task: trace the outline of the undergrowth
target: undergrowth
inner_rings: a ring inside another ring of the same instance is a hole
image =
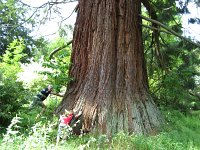
[[[61,140],[58,145],[56,145],[57,127],[57,117],[48,117],[49,113],[42,117],[38,120],[33,119],[37,113],[32,112],[32,116],[28,116],[28,114],[21,115],[21,117],[25,117],[25,119],[18,117],[19,116],[14,117],[11,123],[8,127],[6,132],[0,136],[0,144],[1,150],[9,150],[13,149],[18,150],[39,150],[44,149],[59,150],[63,149],[72,150],[84,150],[82,149],[91,150],[97,149],[102,150],[123,150],[172,150],[196,150],[200,149],[200,141],[199,143],[200,135],[200,126],[199,122],[200,116],[200,112],[196,111],[189,114],[185,115],[177,111],[171,110],[172,111],[162,111],[166,119],[166,124],[162,131],[158,135],[152,136],[148,136],[128,135],[124,133],[120,133],[116,134],[110,139],[105,135],[101,135],[97,136],[91,134],[76,136],[71,135],[70,137],[65,140]],[[25,127],[23,121],[30,123]],[[34,125],[30,126],[32,122]],[[29,119],[28,121],[27,116]]]

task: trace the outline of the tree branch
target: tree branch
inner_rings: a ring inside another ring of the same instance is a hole
[[[78,3],[77,5],[74,9],[69,16],[63,19],[60,24],[72,16],[74,12],[77,12],[78,7]]]
[[[52,59],[53,55],[59,51],[65,48],[71,44],[72,42],[72,40],[70,41],[66,44],[53,50],[49,56],[49,59]]]
[[[196,43],[187,38],[183,36],[182,36],[173,30],[166,26],[160,22],[156,20],[148,18],[142,15],[139,15],[141,18],[154,23],[162,27],[172,34],[180,38],[181,39],[182,39],[198,47],[200,47],[200,44],[198,43]]]
[[[45,3],[42,4],[42,5],[35,7],[32,6],[23,2],[24,1],[20,0],[19,1],[23,6],[27,6],[27,7],[32,8],[34,9],[33,13],[30,15],[30,17],[19,24],[15,26],[14,26],[12,30],[14,30],[18,27],[26,23],[36,14],[38,10],[43,8],[48,7],[48,12],[47,10],[46,18],[48,18],[49,12],[51,17],[51,9],[52,9],[54,5],[65,4],[78,1],[79,0],[75,0],[61,1],[49,1]],[[76,7],[74,11],[72,12],[76,11],[77,7]],[[65,21],[67,19],[66,17]]]
[[[190,95],[194,96],[195,97],[200,101],[200,94],[198,93],[194,93],[190,91],[188,91]]]
[[[55,95],[60,97],[64,97],[65,96],[58,93],[55,93],[51,92],[52,95]]]
[[[147,28],[154,30],[156,30],[160,32],[164,32],[168,34],[172,34],[171,33],[165,30],[163,30],[159,28],[154,27],[145,25],[144,24],[140,24],[144,27]]]
[[[34,7],[30,5],[25,3],[21,0],[19,2],[24,5],[31,8],[43,8],[47,6],[48,5],[54,5],[61,4],[65,4],[78,1],[79,0],[74,0],[62,1],[58,2],[60,1],[49,1],[45,3],[44,2],[41,6],[35,7]]]
[[[166,68],[165,65],[163,57],[161,52],[160,51],[160,39],[159,41],[160,34],[160,30],[153,30],[152,39],[153,39],[152,41],[155,45],[155,50],[158,63],[162,69],[165,69]],[[150,2],[149,0],[142,0],[143,5],[145,6],[147,10],[149,15],[152,19],[157,20],[157,16],[156,12],[154,8]],[[155,28],[159,28],[159,27],[156,23],[152,22],[152,27]]]

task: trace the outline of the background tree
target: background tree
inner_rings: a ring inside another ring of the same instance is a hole
[[[4,54],[6,50],[10,43],[17,39],[17,40],[24,39],[25,48],[24,49],[24,53],[26,53],[28,55],[20,61],[22,61],[29,60],[26,58],[29,58],[34,55],[34,53],[36,45],[37,45],[38,48],[44,40],[45,39],[40,40],[42,39],[37,40],[30,36],[31,28],[28,28],[28,26],[33,26],[34,22],[31,18],[28,18],[27,20],[27,14],[28,8],[26,7],[22,7],[22,4],[17,0],[11,0],[3,1],[5,0],[0,0],[0,22],[1,26],[0,31],[0,36],[1,40],[0,47],[0,56]]]
[[[185,41],[177,37],[166,32],[167,30],[157,25],[156,26],[150,22],[145,20],[143,23],[143,36],[145,47],[145,54],[147,62],[148,74],[149,79],[150,83],[150,87],[151,91],[155,98],[157,104],[166,107],[172,107],[180,110],[185,112],[191,109],[191,103],[199,103],[199,99],[196,93],[198,85],[196,84],[197,76],[199,75],[198,68],[199,63],[198,52],[199,48],[194,44]],[[155,19],[160,22],[164,22],[167,28],[172,29],[178,34],[181,35],[185,29],[182,26],[182,15],[189,12],[187,6],[189,2],[184,1],[184,7],[179,5],[172,0],[167,2],[155,1],[151,1],[153,8],[149,5],[145,3],[144,4],[147,8],[148,11],[143,11],[143,15],[149,14],[151,18]],[[181,9],[185,9],[184,11]]]

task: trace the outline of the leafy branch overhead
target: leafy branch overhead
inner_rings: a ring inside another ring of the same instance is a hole
[[[166,42],[167,38],[167,35],[173,35],[176,37],[180,38],[182,40],[177,40],[180,41],[175,43],[177,43],[186,41],[187,45],[191,44],[195,47],[200,47],[200,45],[199,41],[188,38],[183,36],[182,33],[184,29],[181,24],[182,24],[180,9],[187,9],[187,3],[183,4],[181,8],[178,8],[178,5],[174,2],[176,1],[170,1],[167,3],[162,3],[155,1],[142,0],[143,6],[144,6],[146,11],[142,11],[142,12],[143,13],[138,16],[144,20],[141,25],[144,27],[143,31],[144,30],[145,32],[145,28],[149,29],[153,30],[152,36],[149,37],[153,38],[151,40],[151,44],[149,44],[149,48],[146,49],[149,50],[152,46],[154,47],[150,50],[152,51],[151,53],[152,57],[155,57],[157,62],[162,69],[166,71],[168,70],[167,67],[166,57],[164,57],[163,49],[164,49],[169,46],[169,42]],[[150,34],[149,32],[146,36],[147,36],[151,35]],[[153,60],[151,58],[151,64]],[[148,41],[150,40],[148,37]],[[148,24],[151,23],[151,25]]]
[[[200,47],[199,41],[198,43],[193,42],[192,40],[181,35],[176,32],[163,24],[156,20],[148,18],[144,16],[140,15],[141,18],[154,23],[165,29],[166,29],[166,31],[164,30],[159,29],[161,28],[157,28],[149,27],[152,29],[158,31],[167,32],[165,33],[170,33],[180,38],[181,39],[186,41],[198,47]],[[144,27],[146,27],[145,25]]]
[[[64,45],[55,49],[50,53],[49,58],[50,59],[52,59],[53,55],[59,51],[62,50],[68,46],[72,43],[72,40],[70,41]]]

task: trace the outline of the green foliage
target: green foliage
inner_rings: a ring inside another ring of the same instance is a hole
[[[199,122],[200,116],[200,111],[191,111],[189,115],[188,113],[186,116],[184,114],[174,110],[169,110],[169,109],[164,111],[166,118],[166,120],[168,123],[165,130],[167,131],[168,135],[169,138],[174,139],[178,142],[182,143],[183,144],[185,149],[199,149],[200,147],[199,138],[200,132],[199,130],[200,126]]]
[[[20,41],[16,40],[15,40],[11,43],[10,44],[7,49],[6,53],[3,55],[2,60],[4,63],[16,66],[17,65],[19,66],[20,65],[19,62],[22,58],[26,56],[27,55],[23,53],[23,50],[25,47],[24,41],[21,39]]]
[[[13,117],[23,105],[24,104],[26,103],[26,99],[28,95],[26,91],[23,87],[23,83],[17,80],[17,75],[21,70],[19,61],[26,55],[22,53],[24,46],[23,41],[19,41],[15,40],[10,45],[5,54],[1,57],[2,61],[1,63],[0,61],[0,71],[1,75],[0,82],[0,106],[1,104],[0,111],[0,118],[1,126],[7,126]]]
[[[5,52],[5,51],[11,42],[15,40],[20,40],[22,37],[24,40],[25,47],[23,50],[24,53],[27,54],[25,58],[21,59],[21,61],[28,61],[27,58],[30,58],[34,53],[36,45],[39,47],[44,40],[38,39],[40,40],[36,40],[28,34],[31,32],[30,28],[27,27],[28,25],[33,27],[34,22],[31,18],[27,19],[26,17],[28,16],[27,13],[29,9],[29,8],[22,4],[17,0],[0,0],[0,25],[1,23],[0,34],[1,39],[0,48],[0,56],[2,56]]]
[[[198,67],[200,62],[199,59],[199,49],[192,45],[184,42],[179,39],[175,36],[168,34],[164,32],[157,32],[159,41],[159,44],[156,40],[155,34],[153,34],[153,31],[143,27],[143,33],[145,48],[145,55],[147,64],[148,74],[150,89],[155,100],[158,105],[161,105],[173,107],[182,111],[189,111],[191,103],[199,101],[198,98],[190,93],[198,93],[198,85],[196,81],[200,74],[199,75]],[[174,0],[167,1],[165,0],[161,1],[153,0],[152,3],[158,17],[157,20],[164,24],[168,27],[176,31],[177,33],[182,34],[181,23],[181,16]],[[143,24],[150,26],[151,23],[143,21]],[[144,8],[143,14],[148,15]],[[164,31],[165,29],[160,28]],[[164,9],[169,8],[171,9]]]
[[[1,145],[1,149],[18,149],[42,149],[47,148],[49,136],[49,133],[53,132],[52,131],[52,124],[48,123],[48,126],[46,126],[40,122],[37,123],[33,126],[28,135],[26,135],[20,134],[20,130],[17,129],[20,128],[19,123],[20,123],[22,118],[18,117],[14,117],[11,124],[7,129],[7,131],[5,135],[3,135],[3,139]],[[52,145],[48,146],[51,147],[51,146]]]
[[[71,48],[72,47],[68,46],[55,54],[54,58],[51,60],[49,60],[49,56],[46,57],[46,61],[43,64],[43,66],[48,68],[51,70],[49,71],[44,71],[40,73],[47,75],[48,79],[48,82],[54,85],[54,90],[58,92],[60,92],[60,91],[62,87],[66,87],[67,83],[73,79],[69,77],[69,71],[71,55]],[[64,39],[62,38],[60,38],[50,45],[49,44],[49,49],[55,49],[55,48],[63,46],[65,43]]]
[[[199,65],[198,54],[194,51],[190,52],[182,47],[182,48],[177,45],[176,46],[172,44],[172,45],[167,46],[169,47],[165,49],[165,61],[167,65],[165,70],[159,69],[155,69],[153,65],[149,66],[149,74],[150,88],[153,94],[157,97],[156,100],[157,104],[162,105],[173,107],[182,111],[188,111],[190,108],[190,104],[193,102],[197,102],[198,98],[193,95],[192,96],[190,92],[195,93],[198,86],[196,79],[199,75],[199,73],[197,69],[198,63]]]
[[[47,118],[44,116],[45,120],[39,120],[34,124],[28,128],[28,132],[24,132],[24,130],[21,130],[21,122],[23,122],[23,118],[15,116],[7,130],[6,134],[3,135],[3,139],[0,139],[0,146],[2,150],[9,149],[46,149],[59,150],[63,149],[76,150],[84,149],[91,150],[95,149],[106,150],[114,149],[137,150],[172,150],[170,149],[179,150],[196,150],[200,148],[199,137],[200,133],[199,129],[200,125],[199,126],[200,112],[198,111],[194,111],[188,116],[186,116],[181,113],[177,111],[171,110],[170,111],[165,109],[163,113],[166,119],[166,124],[162,132],[156,135],[147,136],[137,135],[128,135],[124,133],[120,133],[116,134],[109,138],[105,135],[95,135],[91,134],[76,136],[71,135],[66,141],[61,141],[57,146],[56,144],[57,128],[56,117]],[[34,116],[32,116],[31,120],[34,120]]]
[[[4,149],[9,149],[9,147],[8,143],[11,143],[17,140],[22,140],[20,136],[18,136],[19,131],[17,130],[21,127],[16,124],[20,122],[20,118],[16,116],[16,117],[13,118],[10,125],[7,127],[7,131],[5,135],[3,135],[2,145],[4,145],[3,148]]]
[[[58,120],[53,113],[56,107],[57,107],[61,100],[56,97],[49,96],[44,102],[47,107],[47,108],[43,114],[39,117],[37,117],[41,112],[42,111],[42,107],[35,107],[29,111],[28,106],[24,107],[19,110],[17,115],[21,118],[21,122],[20,122],[17,124],[21,127],[20,132],[24,133],[25,134],[29,134],[30,130],[32,130],[31,127],[40,122],[41,125],[44,125],[48,123],[49,122],[53,123],[51,124],[56,124]],[[54,134],[55,131],[54,130],[52,134]],[[32,101],[32,98],[31,99]]]

